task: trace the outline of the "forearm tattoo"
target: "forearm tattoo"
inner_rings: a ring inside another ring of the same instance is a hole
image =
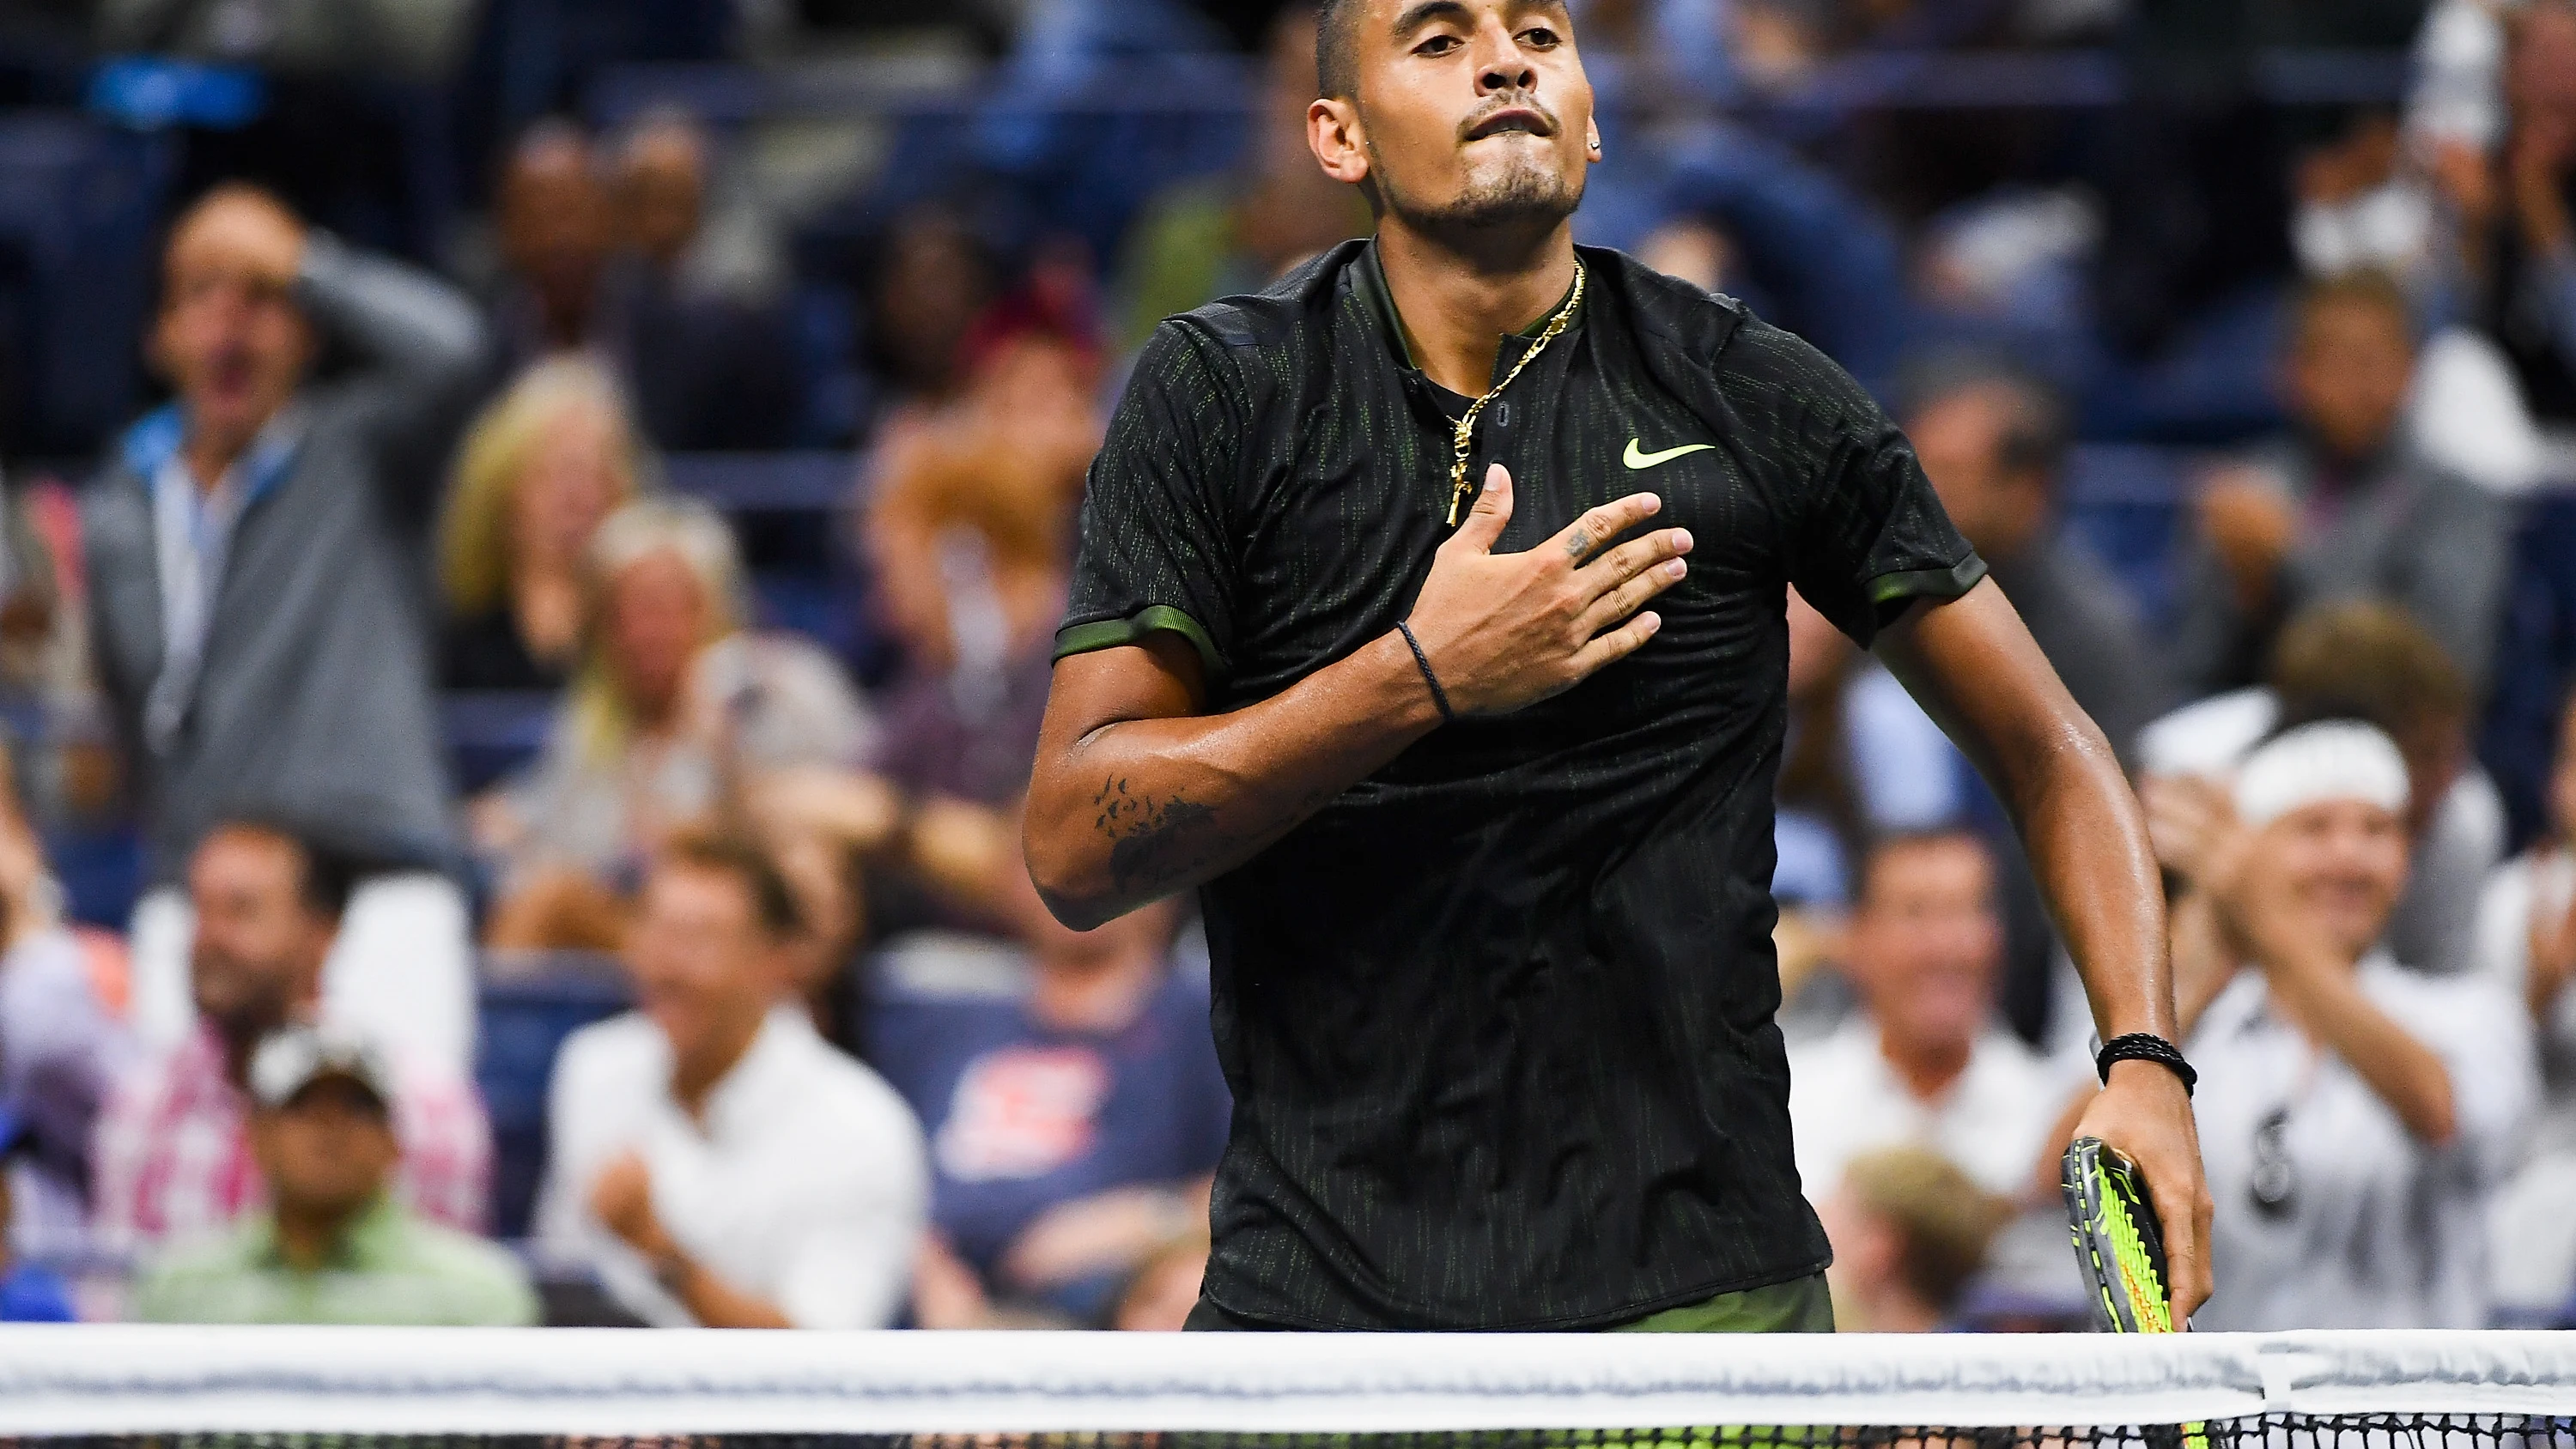
[[[1096,828],[1112,841],[1109,872],[1119,892],[1157,892],[1190,876],[1220,838],[1215,809],[1174,794],[1160,801],[1130,793],[1126,777],[1110,777],[1095,797]]]

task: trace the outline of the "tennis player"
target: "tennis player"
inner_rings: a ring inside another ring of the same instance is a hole
[[[1145,348],[1092,472],[1025,829],[1033,877],[1063,921],[1087,927],[1175,891],[1200,888],[1213,967],[1214,1024],[1236,1107],[1212,1202],[1213,1253],[1192,1327],[1830,1329],[1826,1241],[1793,1168],[1769,889],[1791,587],[1888,663],[1986,772],[2014,813],[2117,1060],[2081,1125],[2140,1162],[2170,1229],[2180,1310],[2206,1296],[2206,1194],[2174,1033],[2160,889],[2138,810],[2102,733],[2078,710],[1940,505],[1903,438],[1834,363],[1735,304],[1571,240],[1570,221],[1601,145],[1566,9],[1560,0],[1326,0],[1308,138],[1326,173],[1364,189],[1379,217],[1374,240],[1339,245],[1271,288],[1163,322]]]

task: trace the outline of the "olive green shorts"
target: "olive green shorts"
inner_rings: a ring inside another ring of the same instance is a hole
[[[1836,1331],[1825,1277],[1820,1273],[1783,1283],[1723,1294],[1695,1303],[1664,1310],[1611,1329],[1620,1332],[1715,1332],[1756,1333]],[[1188,1316],[1186,1327],[1194,1331],[1263,1330],[1273,1327],[1228,1313],[1203,1297]]]
[[[1829,1333],[1835,1331],[1832,1304],[1824,1275],[1816,1274],[1778,1284],[1719,1295],[1700,1302],[1664,1310],[1610,1330],[1619,1332],[1762,1333],[1809,1332]]]

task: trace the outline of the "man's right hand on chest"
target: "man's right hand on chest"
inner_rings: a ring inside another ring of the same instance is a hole
[[[1657,495],[1639,492],[1589,510],[1553,538],[1523,553],[1492,553],[1514,509],[1509,470],[1496,463],[1464,524],[1442,545],[1406,623],[1456,715],[1502,715],[1560,693],[1642,646],[1660,628],[1660,616],[1640,608],[1684,577],[1693,540],[1685,528],[1666,528],[1605,548],[1659,510]]]

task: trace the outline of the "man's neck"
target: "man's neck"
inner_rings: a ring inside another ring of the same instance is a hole
[[[280,1257],[296,1272],[313,1273],[328,1265],[343,1241],[347,1228],[372,1205],[364,1203],[354,1208],[291,1207],[281,1204],[274,1211],[276,1241]]]
[[[704,1049],[674,1060],[670,1087],[675,1100],[693,1120],[702,1118],[711,1093],[747,1056],[767,1020],[766,1008],[714,1035]]]
[[[1973,1053],[1973,1042],[1942,1043],[1900,1042],[1882,1030],[1880,1042],[1881,1053],[1907,1091],[1919,1101],[1931,1101],[1945,1094],[1967,1069]]]
[[[1527,329],[1561,303],[1572,285],[1576,266],[1570,220],[1561,220],[1541,231],[1498,228],[1462,236],[1435,235],[1412,228],[1391,212],[1382,219],[1377,235],[1378,252],[1391,300],[1415,362],[1434,383],[1467,397],[1482,396],[1491,386],[1501,337]]]
[[[211,494],[220,486],[229,472],[254,443],[257,435],[237,436],[196,429],[188,438],[183,451],[184,462],[200,493]]]

